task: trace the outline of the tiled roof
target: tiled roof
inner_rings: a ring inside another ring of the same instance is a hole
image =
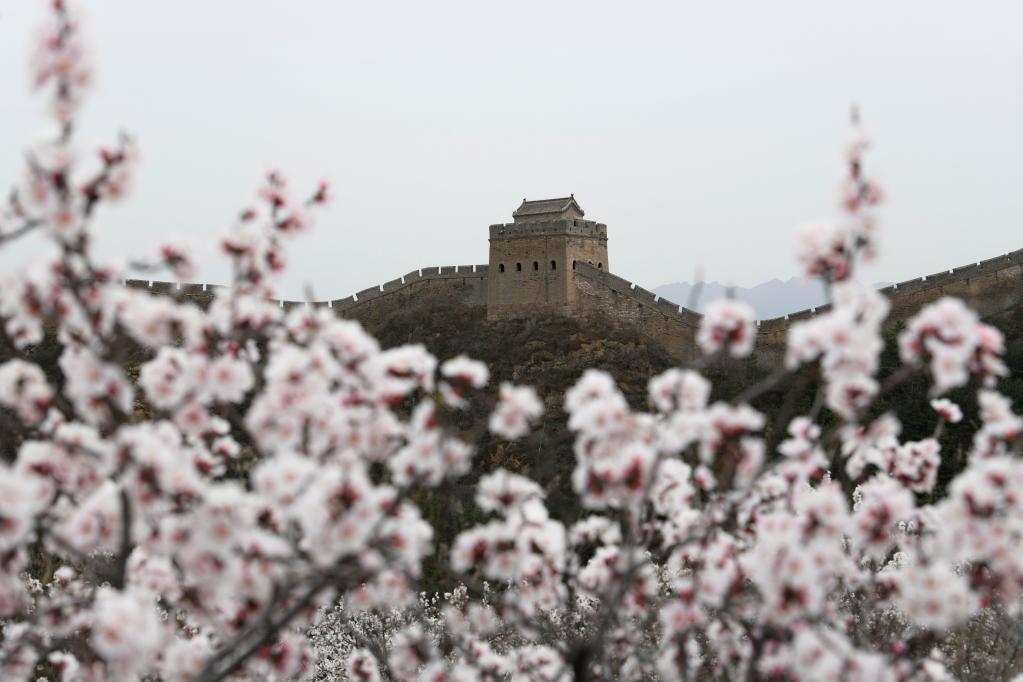
[[[517,218],[521,217],[551,214],[559,214],[564,212],[574,205],[580,215],[584,215],[583,210],[575,200],[573,195],[568,197],[528,201],[524,199],[521,205],[513,213],[513,217]]]

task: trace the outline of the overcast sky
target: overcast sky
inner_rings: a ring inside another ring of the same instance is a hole
[[[101,244],[112,254],[145,254],[160,233],[188,234],[210,246],[250,198],[264,170],[278,167],[300,184],[328,178],[336,189],[336,202],[295,249],[283,292],[297,297],[308,283],[319,298],[340,297],[420,267],[487,262],[487,225],[508,220],[521,199],[575,194],[589,218],[608,223],[611,270],[648,287],[691,278],[701,266],[707,279],[747,286],[798,273],[791,250],[799,223],[832,215],[850,102],[859,102],[876,145],[867,167],[886,186],[882,262],[868,273],[873,280],[902,280],[1023,247],[1023,2],[903,1],[643,2],[576,0],[355,2],[324,0],[97,0],[85,3],[98,80],[84,111],[82,141],[90,146],[126,129],[138,137],[144,158],[129,201],[100,213]],[[0,183],[7,186],[19,176],[23,149],[39,131],[44,103],[30,95],[27,68],[30,39],[46,4],[41,0],[0,0]],[[207,281],[225,281],[226,269],[211,250],[200,275]],[[0,258],[4,269],[40,250],[36,242]]]

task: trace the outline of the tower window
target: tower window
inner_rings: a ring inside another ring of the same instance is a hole
[[[576,268],[577,261],[575,260],[573,260],[572,265],[572,269],[575,270]]]
[[[504,273],[505,271],[505,266],[502,262],[500,265],[499,263],[499,272]]]
[[[519,263],[516,263],[516,271],[521,272],[522,270],[522,265],[519,261]]]
[[[533,271],[535,272],[539,270],[539,266],[538,262],[534,261],[533,264]]]
[[[598,262],[598,269],[602,269],[602,263]]]
[[[556,270],[556,261],[552,260],[550,263],[551,271]]]

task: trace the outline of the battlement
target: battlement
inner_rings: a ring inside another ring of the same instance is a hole
[[[593,221],[578,219],[564,219],[562,220],[494,224],[489,227],[490,239],[496,239],[535,238],[539,236],[577,236],[607,240],[607,225]]]
[[[928,275],[896,283],[878,290],[893,302],[893,307],[927,292],[938,293],[935,299],[941,295],[969,295],[968,286],[971,281],[1002,273],[1016,279],[1016,275],[1006,272],[1011,269],[1023,268],[1023,248],[1003,255]],[[794,322],[807,319],[829,311],[831,307],[827,305],[795,312],[787,315],[757,322],[761,330],[773,332],[786,329]],[[954,291],[958,285],[963,291]]]
[[[479,291],[481,281],[484,285],[488,275],[488,264],[430,267],[412,271],[403,276],[373,287],[367,288],[347,297],[336,299],[306,301],[283,299],[269,299],[285,309],[304,306],[328,308],[341,312],[351,311],[364,304],[414,288],[416,284],[449,281],[465,284],[469,279]],[[203,304],[210,302],[217,289],[230,288],[220,285],[164,282],[155,280],[127,279],[122,283],[127,287],[147,290],[155,294],[172,295],[195,300]],[[476,296],[480,306],[487,300],[484,294]]]
[[[660,296],[616,275],[586,263],[578,263],[575,270],[576,276],[583,278],[601,286],[621,297],[660,316],[674,320],[687,327],[697,328],[702,315]]]

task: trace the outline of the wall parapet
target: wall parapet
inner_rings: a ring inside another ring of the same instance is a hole
[[[962,296],[975,306],[982,316],[1023,303],[1023,248],[1003,255],[890,285],[879,290],[893,305],[887,324],[897,324],[926,304],[944,295]],[[422,268],[340,299],[307,302],[276,299],[277,304],[286,309],[302,306],[324,307],[339,312],[351,312],[370,318],[386,316],[393,305],[409,305],[408,299],[383,301],[392,294],[406,290],[408,297],[425,300],[441,296],[456,300],[468,305],[485,305],[489,265],[478,264]],[[651,334],[662,334],[673,340],[686,339],[690,346],[693,331],[700,325],[701,315],[612,273],[579,260],[571,270],[572,276],[597,285],[588,287],[589,301],[608,305],[621,317],[657,327]],[[789,328],[796,323],[826,313],[831,307],[824,305],[757,322],[759,345],[774,350],[784,343]],[[607,229],[603,224],[582,220],[560,220],[540,223],[512,223],[491,226],[491,235],[506,235],[502,229],[525,234],[568,234],[567,230],[593,231]],[[208,300],[221,285],[164,282],[140,279],[124,280],[126,286],[161,294]],[[451,291],[439,286],[433,293],[424,284],[434,280],[453,280]],[[471,286],[462,288],[457,279]],[[375,300],[382,303],[363,307]]]
[[[981,315],[993,314],[1008,305],[1023,304],[1023,248],[1000,256],[889,285],[878,290],[892,302],[892,310],[886,324],[898,324],[925,304],[945,295],[957,295],[975,299],[971,302]],[[594,282],[645,307],[655,310],[669,320],[677,320],[690,327],[698,327],[703,315],[661,297],[618,276],[580,261],[576,266],[575,274]],[[794,324],[825,314],[831,310],[831,305],[821,305],[774,318],[758,320],[758,343],[768,347],[784,344],[789,328]],[[996,296],[991,294],[993,288],[1003,293]]]
[[[472,265],[446,266],[423,268],[376,286],[367,288],[344,298],[313,301],[299,301],[275,298],[268,299],[287,309],[301,306],[324,307],[339,310],[348,310],[358,305],[399,291],[415,283],[430,280],[487,279],[489,268],[487,264]],[[123,281],[124,286],[135,289],[144,289],[157,294],[177,294],[188,297],[199,297],[211,295],[218,289],[228,289],[223,285],[196,283],[180,283],[138,279],[127,279]]]
[[[577,262],[575,269],[575,274],[601,284],[610,290],[626,297],[645,307],[650,309],[668,318],[676,320],[686,326],[697,327],[702,315],[634,284],[623,278],[584,262]]]
[[[1023,248],[999,256],[932,274],[892,284],[878,290],[895,304],[904,297],[946,287],[950,285],[965,283],[978,277],[989,276],[1015,266],[1023,266]],[[831,309],[826,305],[815,308],[806,309],[775,318],[760,320],[758,324],[761,331],[783,331],[793,322],[808,319]]]
[[[494,224],[489,227],[490,238],[499,237],[503,239],[530,238],[547,235],[547,236],[562,235],[607,238],[607,228],[606,224],[580,219],[561,219],[561,220],[520,223],[510,223]]]

